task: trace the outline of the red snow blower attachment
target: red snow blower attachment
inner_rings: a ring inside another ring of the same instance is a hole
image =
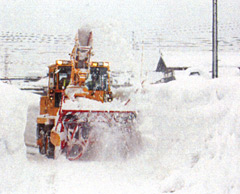
[[[136,117],[135,112],[121,111],[104,111],[82,110],[61,110],[55,129],[51,132],[51,141],[55,146],[55,158],[65,149],[66,151],[66,155],[69,160],[75,160],[80,158],[88,149],[88,147],[92,147],[95,142],[99,136],[96,134],[100,133],[104,133],[106,126],[111,128],[115,128],[123,134],[123,139],[125,135],[131,135],[132,132],[133,122]]]

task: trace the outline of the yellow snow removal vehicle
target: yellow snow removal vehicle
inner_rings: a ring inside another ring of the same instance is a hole
[[[45,155],[49,158],[56,158],[60,153],[65,152],[68,159],[71,160],[79,159],[97,139],[97,134],[102,133],[106,127],[118,130],[123,134],[121,140],[124,145],[128,146],[127,139],[131,141],[131,138],[135,132],[133,125],[136,115],[135,111],[129,111],[127,106],[119,102],[114,102],[110,84],[110,67],[109,62],[99,61],[91,61],[90,58],[92,54],[92,31],[85,29],[80,29],[75,38],[75,44],[70,56],[70,60],[57,60],[55,64],[49,66],[49,80],[47,96],[41,97],[40,104],[40,114],[37,118],[37,143],[40,153]]]

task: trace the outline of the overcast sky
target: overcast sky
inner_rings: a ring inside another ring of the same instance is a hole
[[[21,0],[0,0],[0,26],[3,31],[7,30],[20,32],[59,33],[69,33],[77,28],[83,23],[92,23],[99,20],[106,22],[121,22],[127,28],[137,29],[152,28],[156,26],[166,27],[175,25],[178,26],[207,25],[211,25],[212,4],[211,0],[177,0],[134,0],[130,1],[124,0],[120,1],[116,0],[90,0],[43,0],[39,1]],[[219,23],[224,24],[238,22],[240,14],[240,1],[238,0],[226,1],[228,0],[219,1]]]

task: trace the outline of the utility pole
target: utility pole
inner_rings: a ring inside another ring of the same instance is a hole
[[[212,30],[212,78],[218,78],[218,22],[217,15],[218,17],[217,10],[217,0],[213,0],[213,13]]]

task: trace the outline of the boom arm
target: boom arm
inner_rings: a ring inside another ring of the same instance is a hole
[[[71,54],[70,53],[71,59],[75,64],[75,68],[83,68],[87,69],[90,61],[92,46],[92,41],[93,43],[92,36],[92,31],[91,31],[88,29],[79,29],[78,32],[75,37],[75,44]]]

